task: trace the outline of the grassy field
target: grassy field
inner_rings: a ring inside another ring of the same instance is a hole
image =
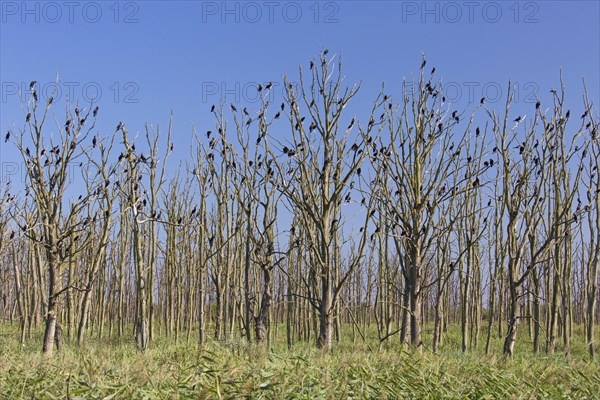
[[[600,363],[588,361],[583,344],[576,341],[571,359],[566,359],[562,353],[549,357],[544,354],[532,355],[526,332],[522,332],[515,359],[505,361],[500,355],[501,344],[498,338],[494,340],[495,355],[485,356],[481,350],[463,354],[459,350],[458,332],[449,332],[445,345],[438,356],[426,351],[414,355],[410,349],[403,349],[395,339],[384,348],[371,350],[363,343],[341,342],[330,354],[322,354],[311,344],[299,344],[289,351],[283,342],[276,342],[270,351],[240,342],[219,343],[210,341],[202,351],[193,344],[177,343],[170,339],[158,338],[145,355],[137,353],[132,339],[91,339],[83,349],[67,342],[62,353],[49,360],[40,355],[41,332],[23,347],[17,343],[17,327],[0,326],[0,399],[200,399],[204,398],[309,399],[527,399],[549,398],[600,399]]]

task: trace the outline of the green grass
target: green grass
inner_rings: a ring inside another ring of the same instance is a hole
[[[209,342],[202,351],[194,345],[177,344],[171,339],[159,337],[145,354],[136,353],[133,339],[91,339],[83,349],[67,342],[63,351],[48,361],[40,353],[41,331],[22,348],[17,341],[17,327],[2,326],[0,330],[0,399],[192,399],[215,398],[296,399],[540,399],[600,399],[600,370],[598,362],[588,362],[583,343],[574,343],[573,356],[567,360],[562,353],[549,357],[544,354],[531,354],[526,336],[522,337],[513,360],[504,360],[499,354],[501,344],[499,338],[494,340],[495,355],[486,356],[480,350],[464,354],[457,350],[460,338],[457,332],[450,331],[440,355],[435,355],[425,350],[421,354],[402,349],[395,339],[380,350],[371,351],[365,344],[342,341],[330,354],[324,354],[315,349],[312,343],[300,343],[291,350],[277,340],[270,352],[256,346],[237,341],[226,343]]]

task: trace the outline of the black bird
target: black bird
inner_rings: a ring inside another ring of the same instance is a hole
[[[214,112],[215,110],[215,105],[212,105],[211,108],[211,112]]]
[[[208,131],[207,132],[207,138],[210,138],[212,132],[210,130]]]
[[[310,69],[311,71],[314,67],[314,62],[312,61],[310,61]]]
[[[269,84],[266,85],[266,90],[270,90],[272,88],[272,84],[270,81]]]
[[[282,103],[281,106],[281,110],[282,112],[285,108],[285,103]]]
[[[280,112],[277,112],[274,117],[274,119],[278,119],[280,116]]]
[[[478,126],[476,129],[476,136],[479,136],[480,134],[480,129]]]
[[[14,238],[15,234],[14,230],[13,232],[12,230],[10,237],[11,240]]]
[[[348,130],[352,129],[353,126],[355,122],[355,119],[353,118],[350,123],[347,129]]]
[[[26,117],[26,121],[27,123],[30,122],[31,117],[31,113],[28,113]]]
[[[25,151],[26,155],[29,156],[30,156],[30,151],[28,147],[27,147]]]
[[[436,68],[434,66],[431,71],[431,75],[433,75],[435,72]]]
[[[37,82],[38,81],[32,80],[34,81],[31,81],[29,86],[30,90],[33,90],[34,87]]]
[[[521,120],[522,118],[523,117],[519,116],[518,117],[514,119],[514,123],[515,122],[519,123]]]
[[[96,106],[93,111],[93,117],[96,117],[98,112],[99,108],[100,107]]]
[[[567,119],[570,117],[570,110],[568,110],[565,116]]]
[[[7,142],[10,138],[10,131],[8,131],[5,137],[5,142]]]
[[[359,177],[362,171],[360,167],[359,167],[356,172],[357,172],[357,175],[359,175]]]
[[[36,102],[38,101],[38,97],[36,91],[34,90],[32,94],[35,101]]]
[[[482,97],[480,101],[480,104],[484,104],[485,100],[485,97]]]
[[[123,123],[119,122],[116,128],[116,132],[117,131],[121,130],[122,126],[122,124]]]
[[[243,111],[246,116],[250,115],[249,114],[248,111],[246,107],[244,107]]]
[[[262,92],[263,88],[263,87],[260,83],[258,86],[258,92]]]
[[[181,224],[183,219],[182,218],[181,216],[178,220],[178,224]]]
[[[588,111],[587,110],[582,114],[581,118],[583,119],[584,118],[588,115]]]
[[[329,53],[329,51],[327,48],[323,53],[325,56]]]
[[[92,142],[93,148],[95,148],[97,144],[97,140],[96,136],[94,136]]]
[[[174,149],[174,144],[172,143],[171,142],[170,151],[173,151]]]
[[[535,106],[536,108],[537,111],[540,107],[541,105],[541,102],[539,101],[537,101]]]
[[[237,112],[237,108],[232,104],[229,106],[231,106],[231,110],[234,112]]]
[[[48,105],[52,104],[53,100],[53,99],[52,95],[48,100]]]
[[[423,58],[422,63],[420,68],[422,69],[424,68],[426,64],[426,60],[424,59]]]

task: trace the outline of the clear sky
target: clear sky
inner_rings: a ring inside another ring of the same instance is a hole
[[[222,98],[228,103],[245,103],[252,110],[257,82],[275,82],[273,101],[281,100],[281,76],[286,73],[292,81],[298,79],[298,65],[305,65],[324,48],[342,56],[348,84],[362,82],[362,90],[351,111],[364,116],[384,81],[390,94],[400,94],[402,80],[417,74],[423,52],[447,86],[450,100],[463,108],[484,96],[500,110],[509,78],[518,87],[518,93],[514,108],[515,114],[531,113],[537,96],[543,101],[550,102],[549,88],[558,86],[561,67],[569,101],[575,110],[581,110],[582,81],[584,77],[597,113],[600,105],[600,6],[598,1],[190,1],[9,1],[1,0],[0,77],[2,88],[0,107],[2,182],[18,158],[13,144],[4,144],[4,133],[10,128],[24,126],[24,116],[19,103],[19,91],[27,92],[28,82],[37,79],[43,91],[59,78],[62,100],[68,95],[85,107],[87,101],[97,95],[100,112],[99,135],[110,135],[119,121],[125,122],[131,132],[141,131],[145,122],[167,126],[170,110],[174,111],[176,158],[189,159],[192,124],[202,131],[214,124],[208,109]],[[63,119],[63,108],[57,109],[59,120]]]

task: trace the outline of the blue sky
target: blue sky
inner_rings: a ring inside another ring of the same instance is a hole
[[[3,136],[10,127],[23,127],[24,115],[20,109],[18,91],[26,89],[29,81],[34,80],[47,87],[59,77],[62,94],[69,93],[84,106],[88,99],[99,93],[99,135],[110,135],[119,121],[125,122],[131,132],[142,131],[145,122],[166,127],[171,109],[174,114],[175,159],[189,159],[192,124],[202,132],[213,125],[209,109],[222,98],[228,103],[239,102],[253,109],[255,83],[276,82],[274,102],[281,99],[280,81],[284,73],[294,82],[298,77],[298,65],[304,65],[323,48],[342,55],[348,84],[362,82],[362,89],[351,110],[360,116],[366,114],[383,81],[390,92],[400,94],[402,79],[417,75],[422,53],[454,94],[452,99],[459,109],[484,96],[495,100],[496,108],[501,109],[509,78],[517,85],[518,95],[513,109],[516,114],[533,110],[536,96],[550,102],[549,88],[559,86],[559,73],[562,68],[569,104],[575,110],[581,110],[582,81],[584,77],[597,113],[600,97],[600,1],[452,1],[446,2],[428,1],[120,1],[70,2],[7,1],[1,0],[0,79],[2,86],[0,121]],[[13,145],[1,140],[2,181],[6,178],[6,164],[18,161]],[[63,109],[57,107],[57,115],[62,118]]]

